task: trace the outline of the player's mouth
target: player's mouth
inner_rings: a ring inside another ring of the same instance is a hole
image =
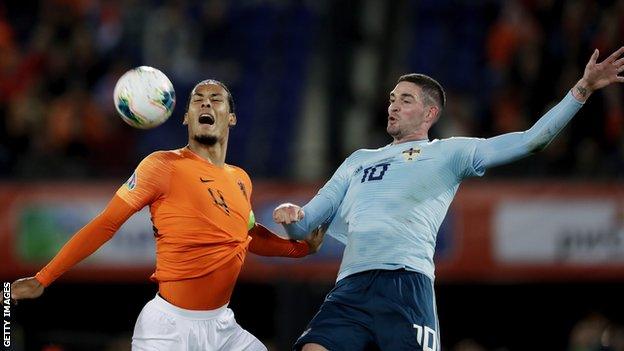
[[[395,123],[397,120],[397,118],[391,115],[389,116],[388,117],[388,123]]]
[[[215,122],[215,117],[210,114],[206,113],[202,113],[199,117],[199,122],[200,124],[204,124],[213,125]]]

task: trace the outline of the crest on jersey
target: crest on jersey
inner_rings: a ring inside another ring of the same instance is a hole
[[[137,179],[136,172],[137,171],[135,171],[126,182],[126,186],[127,186],[129,190],[133,190],[136,186]]]
[[[404,156],[405,161],[411,161],[419,157],[420,156],[421,150],[420,148],[414,148],[410,147],[410,148],[402,152],[403,158]]]
[[[240,189],[245,197],[245,198],[249,199],[247,194],[245,184],[240,180],[238,180],[237,183]]]

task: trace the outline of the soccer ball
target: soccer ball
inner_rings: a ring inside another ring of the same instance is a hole
[[[140,66],[125,73],[117,82],[114,89],[114,104],[119,114],[126,123],[133,127],[143,129],[148,129],[156,127],[165,122],[171,115],[175,106],[175,102],[176,98],[174,88],[168,77],[159,70],[148,66]]]

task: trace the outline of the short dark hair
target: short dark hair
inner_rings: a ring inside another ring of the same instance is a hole
[[[424,94],[426,99],[430,100],[430,102],[436,104],[441,110],[445,107],[446,101],[446,94],[443,88],[439,82],[432,78],[428,76],[423,74],[412,73],[410,74],[403,75],[398,79],[397,83],[404,81],[410,82],[415,84],[419,86],[422,90]]]
[[[228,88],[223,82],[216,80],[211,79],[207,79],[207,80],[200,81],[200,82],[196,84],[190,92],[189,95],[186,106],[186,111],[184,112],[188,112],[193,92],[197,86],[204,84],[215,84],[221,86],[227,93],[227,97],[229,108],[229,112],[231,113],[235,113],[235,108],[233,96]]]

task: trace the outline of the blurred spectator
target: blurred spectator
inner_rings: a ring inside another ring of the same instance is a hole
[[[604,331],[602,338],[602,344],[606,346],[611,351],[624,351],[624,326],[620,325],[613,325],[608,328]]]
[[[597,314],[592,314],[577,322],[573,328],[570,335],[569,342],[568,351],[596,351],[603,350],[602,337],[610,322],[604,316]]]
[[[486,351],[486,349],[481,345],[475,341],[471,339],[464,339],[457,343],[452,349],[452,351]]]

